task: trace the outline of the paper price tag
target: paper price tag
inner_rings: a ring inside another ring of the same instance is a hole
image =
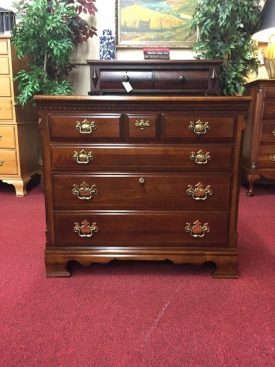
[[[128,93],[132,91],[133,89],[130,83],[131,82],[125,81],[122,82],[122,83],[124,87],[127,92]]]

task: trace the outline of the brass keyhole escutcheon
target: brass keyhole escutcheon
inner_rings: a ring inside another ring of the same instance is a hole
[[[3,166],[5,162],[4,160],[0,160],[0,166]]]

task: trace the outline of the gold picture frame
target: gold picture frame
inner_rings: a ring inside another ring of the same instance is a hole
[[[116,16],[116,44],[118,48],[132,48],[155,47],[184,48],[191,48],[196,39],[196,33],[191,30],[192,15],[199,0],[176,0],[172,1],[144,0],[116,0],[115,6]]]

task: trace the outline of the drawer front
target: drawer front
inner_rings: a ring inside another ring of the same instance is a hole
[[[262,127],[261,142],[272,143],[274,143],[275,145],[275,120],[271,121],[262,121]]]
[[[265,101],[263,104],[263,119],[266,120],[270,120],[275,119],[275,101]]]
[[[157,136],[157,116],[154,114],[131,114],[127,115],[127,137],[130,139],[155,139]]]
[[[154,77],[155,81],[154,83],[156,89],[169,90],[183,90],[188,89],[189,91],[194,90],[208,90],[208,80],[209,70],[177,70],[173,71],[169,70],[156,71]]]
[[[12,120],[13,118],[13,112],[12,101],[13,100],[9,99],[0,98],[0,120]]]
[[[1,39],[0,42],[0,54],[8,54],[8,40],[5,39]]]
[[[271,99],[275,99],[275,87],[267,86],[269,87],[265,87],[264,90],[264,98]]]
[[[177,114],[164,114],[163,117],[165,121],[164,138],[167,139],[173,139],[177,138],[182,139],[188,138],[192,139],[196,138],[201,139],[213,138],[232,139],[234,136],[234,117],[225,117],[224,115],[218,116],[216,112],[214,117],[212,114],[207,115],[204,111],[198,112],[197,111],[194,113],[187,113],[183,112],[181,115]]]
[[[0,96],[3,97],[10,97],[12,95],[11,90],[11,81],[9,76],[4,76],[0,75]]]
[[[85,140],[108,139],[120,139],[120,124],[121,114],[102,114],[98,115],[94,114],[88,115],[71,115],[50,115],[50,135],[51,139],[71,139],[69,138]]]
[[[271,144],[267,145],[260,145],[259,149],[258,158],[258,162],[261,164],[267,165],[273,168],[275,168],[275,144],[271,145]]]
[[[117,91],[121,91],[126,92],[122,82],[128,81],[133,89],[133,91],[138,90],[144,90],[153,88],[153,81],[152,77],[153,73],[151,70],[145,71],[147,70],[141,70],[137,71],[133,70],[127,70],[127,73],[123,70],[100,70],[100,89],[107,90],[112,90],[113,92]]]
[[[186,144],[183,146],[165,146],[161,145],[145,146],[138,145],[134,146],[111,145],[102,147],[97,145],[83,146],[51,146],[52,169],[57,170],[62,170],[66,169],[73,170],[120,170],[124,169],[137,170],[156,169],[174,170],[177,169],[198,169],[202,170],[215,169],[222,171],[228,170],[231,166],[233,146],[224,144]]]
[[[4,56],[0,56],[0,74],[10,74],[9,60],[8,57]]]
[[[230,177],[227,175],[195,175],[157,174],[155,175],[143,173],[127,175],[117,174],[76,175],[72,176],[64,175],[53,175],[53,188],[54,208],[59,209],[111,209],[124,210],[129,209],[158,210],[181,210],[188,207],[189,210],[228,210],[229,202]]]
[[[1,149],[0,152],[0,175],[7,174],[17,174],[17,166],[16,151],[14,150],[9,150]]]
[[[227,246],[227,227],[228,217],[227,213],[221,212],[210,213],[194,212],[188,213],[154,212],[101,212],[92,213],[90,212],[72,213],[67,214],[59,213],[54,214],[55,240],[56,246],[122,246],[163,245],[167,246],[172,245],[188,245],[201,247],[205,245],[222,246]]]
[[[0,124],[0,148],[15,148],[15,134],[14,127],[10,126],[1,126]]]

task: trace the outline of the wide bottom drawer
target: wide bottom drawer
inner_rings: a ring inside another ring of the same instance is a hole
[[[205,213],[199,212],[192,213],[174,212],[110,212],[54,213],[55,246],[109,246],[168,245],[205,246],[203,245],[226,246],[228,233],[228,212]]]

